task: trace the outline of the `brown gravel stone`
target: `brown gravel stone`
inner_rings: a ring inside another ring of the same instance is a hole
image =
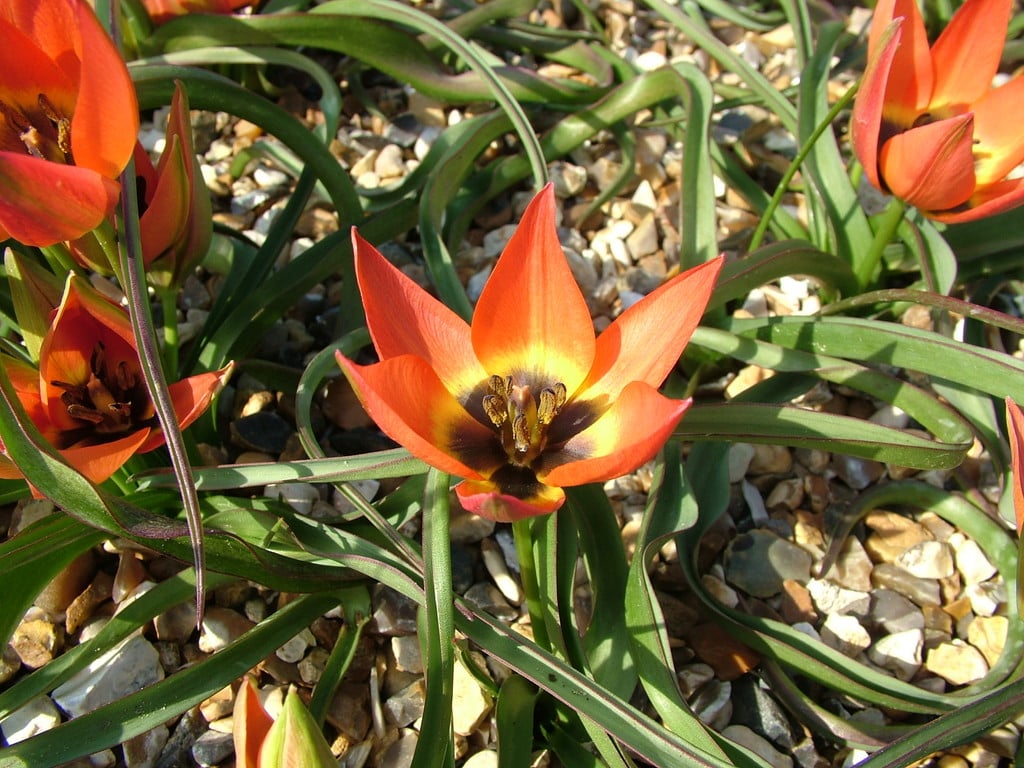
[[[751,649],[737,640],[718,624],[712,623],[704,623],[694,627],[687,633],[687,638],[697,657],[715,670],[716,677],[724,681],[735,680],[755,667],[760,663],[760,656]]]
[[[35,619],[22,622],[15,630],[11,639],[11,645],[23,664],[30,669],[37,669],[50,662],[63,646],[64,636],[63,628],[48,621],[40,619]]]

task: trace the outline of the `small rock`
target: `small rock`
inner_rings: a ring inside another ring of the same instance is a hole
[[[164,673],[158,653],[152,644],[139,634],[128,638],[95,660],[55,689],[51,695],[55,703],[71,716],[76,717],[123,698],[163,679]]]
[[[962,576],[965,584],[974,584],[986,581],[993,577],[996,573],[996,568],[989,560],[977,542],[969,539],[963,542],[956,550],[955,557],[956,567]]]
[[[878,587],[891,589],[904,595],[912,600],[920,606],[929,605],[941,605],[940,587],[937,581],[914,577],[901,568],[890,563],[879,563],[872,572],[872,582]]]
[[[36,598],[34,604],[41,608],[54,618],[61,618],[75,598],[87,588],[96,572],[95,556],[90,549],[70,562],[43,590]]]
[[[896,558],[896,564],[913,576],[924,579],[942,579],[953,575],[955,568],[952,549],[947,543],[938,541],[923,541],[907,549]]]
[[[498,768],[499,762],[497,752],[489,750],[484,750],[474,754],[470,757],[462,764],[462,768]]]
[[[549,172],[552,183],[553,182],[556,198],[563,199],[577,195],[582,191],[586,184],[587,178],[586,168],[561,161],[551,164]]]
[[[1003,652],[1009,624],[1006,616],[978,616],[968,626],[967,638],[969,643],[980,651],[990,667],[994,666]]]
[[[20,658],[14,648],[9,643],[4,646],[2,655],[0,655],[0,685],[10,680],[20,668],[21,664]]]
[[[758,679],[751,675],[745,675],[733,683],[733,724],[747,727],[779,748],[789,751],[794,746],[793,734],[789,721],[783,709],[762,685]]]
[[[374,603],[373,626],[378,634],[387,636],[402,635],[414,635],[417,631],[417,604],[409,598],[387,587],[380,585],[374,589]]]
[[[807,582],[807,589],[818,611],[825,615],[833,614],[850,615],[862,618],[867,616],[870,610],[870,594],[842,588],[828,580],[820,579],[812,579]]]
[[[303,628],[299,633],[294,636],[276,650],[275,654],[278,658],[287,663],[296,663],[303,658],[308,647],[316,645],[316,641],[311,632],[308,628]]]
[[[488,537],[495,531],[495,521],[481,517],[461,509],[453,504],[451,520],[449,528],[449,536],[452,543],[463,544],[469,544],[479,542]]]
[[[998,610],[1000,605],[1008,599],[1005,585],[1001,582],[990,582],[978,584],[968,584],[963,591],[964,596],[969,599],[972,611],[978,616],[993,616]]]
[[[868,656],[873,663],[894,673],[897,678],[908,682],[916,674],[921,665],[921,654],[924,640],[923,631],[918,628],[883,636],[868,649]]]
[[[484,539],[481,543],[481,553],[484,564],[495,584],[506,598],[512,603],[518,605],[523,601],[523,595],[519,584],[510,574],[499,546],[489,539]]]
[[[845,542],[833,567],[826,576],[840,586],[849,589],[862,592],[868,592],[872,591],[871,574],[874,566],[860,541],[851,535]]]
[[[728,465],[729,479],[730,483],[739,483],[746,475],[754,456],[755,450],[753,445],[745,443],[736,443],[729,447],[728,458]]]
[[[24,665],[31,669],[37,669],[49,663],[63,646],[64,637],[62,628],[47,620],[40,619],[22,621],[15,630],[11,638],[10,644]]]
[[[862,490],[874,484],[885,472],[885,466],[878,462],[867,459],[841,454],[834,454],[832,461],[833,467],[841,480],[854,490]]]
[[[812,623],[818,620],[811,595],[804,585],[797,581],[789,579],[784,581],[780,607],[784,620],[791,625],[800,622],[807,622]]]
[[[492,707],[492,699],[476,679],[466,668],[461,660],[457,660],[454,666],[452,710],[452,726],[454,733],[467,736],[475,732]],[[480,655],[473,660],[481,670],[485,668],[484,659]]]
[[[714,669],[717,678],[722,681],[732,681],[747,673],[761,662],[758,654],[736,639],[715,622],[689,626],[690,631],[686,638],[698,658]]]
[[[468,589],[464,596],[466,600],[475,604],[479,609],[484,610],[501,621],[510,622],[518,617],[518,610],[510,605],[497,587],[489,583],[477,583]]]
[[[749,466],[749,474],[753,475],[776,474],[785,474],[791,471],[793,463],[792,453],[788,447],[784,446],[764,444],[755,444],[754,449],[754,454]]]
[[[322,648],[314,647],[298,662],[297,667],[301,680],[310,685],[315,685],[321,678],[326,667],[329,657],[329,652]]]
[[[698,662],[685,665],[679,669],[677,676],[681,690],[684,696],[688,698],[695,694],[699,689],[709,682],[714,679],[715,675],[714,671],[709,665]]]
[[[397,636],[391,638],[391,648],[395,663],[395,667],[398,671],[416,674],[423,674],[423,666],[419,638],[413,634],[409,636]]]
[[[850,658],[854,658],[867,649],[871,643],[871,638],[867,631],[854,616],[847,616],[836,614],[830,614],[826,619],[820,631],[822,640],[831,647]]]
[[[798,546],[767,530],[754,530],[738,536],[731,542],[726,553],[726,579],[735,586],[754,597],[770,597],[780,593],[784,579],[805,581],[809,579],[812,562],[810,555]]]
[[[267,485],[264,489],[264,497],[280,500],[286,503],[300,515],[310,516],[314,503],[320,500],[320,494],[316,487],[308,483],[294,482],[288,482]]]
[[[204,615],[201,633],[198,642],[199,649],[205,653],[214,653],[224,648],[254,626],[252,622],[234,610],[215,605],[207,608]]]
[[[797,509],[803,501],[804,497],[803,482],[801,478],[789,478],[779,482],[775,485],[765,501],[766,507],[770,510],[780,506],[792,511]]]
[[[713,728],[718,728],[720,723],[723,727],[731,718],[733,710],[731,697],[732,687],[730,682],[715,679],[708,683],[690,704],[693,711],[701,721]]]
[[[704,574],[701,578],[701,583],[705,590],[714,598],[727,607],[732,608],[736,608],[739,603],[739,598],[736,592],[722,580],[710,574]]]
[[[191,751],[193,757],[198,765],[207,768],[219,765],[234,752],[233,734],[229,733],[222,733],[212,730],[208,730],[196,739]]]
[[[380,760],[379,765],[389,768],[408,768],[412,763],[418,741],[418,736],[414,731],[405,730],[398,739],[387,748]]]
[[[280,454],[284,449],[293,430],[291,425],[274,411],[261,411],[261,412],[237,419],[230,423],[230,430],[234,444],[244,449],[271,454]]]
[[[340,732],[354,742],[358,742],[365,738],[371,727],[370,704],[369,688],[365,684],[359,685],[347,682],[342,682],[334,696],[325,716],[327,721]]]
[[[422,678],[410,684],[387,699],[383,705],[383,711],[388,720],[399,727],[407,726],[423,715],[425,692],[425,684]]]
[[[30,738],[39,733],[50,730],[60,724],[61,716],[51,699],[43,694],[30,700],[23,706],[12,712],[0,722],[0,729],[8,745],[12,745]]]
[[[925,666],[927,670],[941,677],[953,685],[965,685],[980,679],[988,672],[989,667],[980,651],[972,646],[958,639],[942,643],[929,651],[926,657]]]
[[[196,628],[196,608],[194,599],[177,604],[154,618],[154,632],[158,640],[181,644],[188,640]]]
[[[868,514],[864,521],[866,526],[873,531],[865,543],[865,549],[876,562],[891,563],[904,551],[921,542],[934,538],[929,531],[918,523],[902,515],[884,510],[877,510]]]
[[[925,629],[925,619],[921,609],[908,598],[901,594],[889,589],[877,589],[872,592],[871,599],[871,608],[869,617],[872,623],[884,630],[887,634],[891,634],[911,629]]]
[[[230,685],[221,689],[199,704],[199,709],[204,719],[209,723],[216,721],[231,715],[234,701],[234,690]]]

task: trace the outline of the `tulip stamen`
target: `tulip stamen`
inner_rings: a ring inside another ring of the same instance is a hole
[[[121,361],[111,370],[107,364],[105,347],[102,342],[97,342],[90,359],[89,379],[83,384],[75,384],[59,381],[51,381],[52,385],[62,390],[61,400],[71,418],[88,423],[94,435],[119,435],[131,430],[147,419],[148,408],[137,413],[133,405],[138,394],[137,389],[140,379],[127,361]]]
[[[37,99],[39,107],[44,116],[53,124],[57,131],[57,146],[64,153],[66,162],[73,164],[71,137],[71,121],[57,109],[45,94],[39,94]]]
[[[546,448],[548,428],[567,401],[567,388],[560,382],[541,389],[535,397],[529,385],[516,385],[512,378],[492,375],[487,382],[488,393],[482,397],[483,410],[498,432],[503,448],[511,464],[527,468]]]

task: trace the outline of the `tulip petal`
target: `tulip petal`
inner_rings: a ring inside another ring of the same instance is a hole
[[[230,364],[217,372],[209,372],[195,375],[169,385],[168,389],[173,409],[177,417],[180,428],[184,430],[206,411],[212,400],[220,391],[230,376],[234,365]],[[149,437],[138,449],[139,454],[148,452],[164,444],[165,438],[162,429],[154,429]]]
[[[0,48],[0,69],[4,74],[0,87],[0,101],[18,110],[26,110],[33,122],[45,120],[38,107],[39,94],[44,94],[57,109],[71,116],[75,101],[75,84],[67,75],[27,32],[4,19],[0,19],[0,38],[5,42]],[[24,153],[25,147],[18,137],[18,131],[14,129],[0,130],[0,150]],[[5,125],[5,118],[0,117],[0,126]]]
[[[984,186],[976,190],[967,204],[954,210],[934,212],[928,212],[929,218],[946,223],[961,223],[973,221],[1004,212],[1024,204],[1024,178],[1017,178]]]
[[[382,431],[423,461],[447,473],[473,479],[483,479],[507,461],[495,432],[474,419],[447,389],[427,362],[412,355],[405,355],[388,359],[376,364],[364,366],[354,363],[338,353],[336,359],[367,412]]]
[[[850,130],[854,151],[862,165],[869,182],[876,188],[882,190],[886,189],[879,174],[878,155],[882,127],[883,113],[886,108],[886,89],[900,39],[901,19],[887,25],[877,45],[877,52],[870,57],[853,107]]]
[[[1015,402],[1007,397],[1006,402],[1008,436],[1011,450],[1012,462],[1013,485],[1012,489],[1016,522],[1018,533],[1024,532],[1024,414]]]
[[[475,356],[468,324],[446,306],[431,296],[395,267],[353,228],[352,237],[357,275],[370,334],[381,360],[404,355],[412,355],[422,359],[434,370],[446,387],[458,400],[465,402],[487,377],[487,373],[480,365]]]
[[[43,247],[78,238],[100,224],[115,204],[119,188],[117,183],[87,168],[59,164],[20,153],[0,152],[0,226],[11,237],[26,245]]]
[[[257,768],[260,748],[274,721],[259,703],[256,689],[251,677],[247,676],[240,687],[234,704],[232,730],[235,752],[235,768]]]
[[[145,427],[116,440],[99,444],[68,447],[59,451],[68,464],[96,485],[106,480],[126,463],[150,437],[151,428]]]
[[[1024,131],[1020,130],[1024,122],[1024,76],[1018,76],[998,88],[989,91],[973,106],[974,120],[974,152],[977,181],[979,186],[1000,181],[1024,161]]]
[[[149,198],[146,208],[140,218],[140,231],[144,261],[148,266],[181,240],[186,225],[190,199],[190,188],[186,162],[191,163],[191,158],[184,158],[180,140],[173,136],[165,147],[161,162],[161,172],[156,179],[156,189],[146,191]]]
[[[116,178],[126,166],[132,155],[139,131],[139,110],[134,86],[123,59],[87,2],[75,2],[79,35],[76,50],[81,63],[78,97],[71,123],[72,150],[77,165],[92,169],[109,178]]]
[[[539,482],[529,471],[524,481],[514,482],[509,478],[504,482],[489,480],[466,480],[456,486],[455,491],[463,508],[472,513],[497,522],[509,522],[553,512],[560,508],[566,499],[562,489]]]
[[[874,58],[886,44],[887,29],[893,21],[899,20],[898,43],[894,53],[893,62],[886,75],[886,99],[885,118],[901,126],[908,127],[927,106],[930,100],[934,83],[932,58],[926,29],[916,0],[880,0],[876,5],[869,35],[869,60]]]
[[[532,200],[487,281],[476,308],[472,326],[472,343],[477,357],[489,375],[512,376],[517,384],[531,386],[536,390],[563,383],[571,396],[585,379],[594,359],[595,342],[592,320],[584,298],[575,281],[559,241],[555,221],[556,206],[553,187],[550,183]]]
[[[953,208],[968,201],[974,191],[975,183],[972,131],[973,117],[969,114],[923,125],[892,137],[883,145],[880,157],[881,176],[892,193],[926,212]]]
[[[1006,40],[1007,28],[1012,10],[1012,0],[966,0],[954,15],[932,48],[932,58],[935,69],[935,81],[929,107],[934,112],[944,117],[970,110],[972,105],[988,92],[998,68]]]
[[[575,400],[611,403],[630,382],[641,381],[655,388],[659,387],[676,363],[703,315],[723,263],[721,256],[678,275],[626,310],[597,338],[594,364],[588,377]]]
[[[668,399],[644,382],[633,382],[626,386],[617,400],[593,425],[569,440],[559,448],[543,454],[535,465],[537,476],[542,482],[556,486],[571,486],[610,479],[626,474],[652,458],[668,439],[692,401]]]

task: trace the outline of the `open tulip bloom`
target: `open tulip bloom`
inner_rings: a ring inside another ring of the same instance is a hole
[[[136,344],[127,312],[96,293],[82,277],[70,276],[41,349],[38,369],[23,361],[7,356],[0,359],[25,411],[42,435],[59,451],[67,462],[95,484],[106,480],[134,454],[150,451],[165,443],[143,377]],[[202,414],[220,388],[229,369],[199,374],[169,385],[172,404],[183,429]],[[0,478],[17,478],[23,475],[8,458],[0,455]]]
[[[1003,48],[1012,7],[1012,0],[966,0],[930,49],[916,0],[879,0],[869,33],[869,61],[853,111],[852,132],[854,147],[870,183],[918,207],[925,216],[944,222],[965,222],[1004,211],[1024,203],[1024,177],[1009,178],[1024,159],[1024,134],[1021,130],[1024,78],[1016,77],[998,88],[992,88]]]
[[[471,326],[396,269],[374,248],[353,231],[357,276],[364,303],[369,331],[381,362],[363,366],[338,353],[337,360],[371,417],[383,431],[424,462],[465,479],[455,489],[465,509],[501,522],[556,511],[566,499],[562,488],[623,476],[654,456],[673,431],[690,402],[667,398],[656,390],[674,366],[704,312],[722,263],[720,258],[680,274],[625,311],[596,339],[587,303],[576,284],[557,237],[553,187],[549,184],[532,200],[480,295]]]
[[[0,5],[0,135],[0,241],[11,237],[30,246],[47,246],[81,237],[99,225],[113,208],[120,190],[116,179],[131,159],[138,132],[139,114],[134,88],[124,61],[85,0],[1,0]]]

